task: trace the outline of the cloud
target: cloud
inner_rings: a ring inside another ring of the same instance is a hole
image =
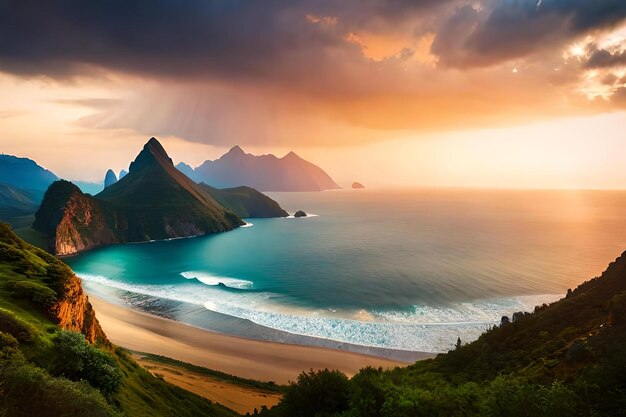
[[[0,71],[63,85],[86,83],[107,98],[62,95],[55,103],[65,106],[63,114],[80,114],[80,126],[104,129],[132,129],[146,135],[172,135],[196,142],[226,145],[236,143],[258,145],[298,143],[303,146],[355,144],[387,139],[393,131],[436,131],[522,123],[538,119],[599,111],[597,105],[583,97],[576,85],[587,69],[580,61],[563,62],[563,45],[586,35],[609,30],[625,19],[626,3],[622,0],[341,0],[157,0],[111,0],[95,2],[80,0],[0,0]],[[82,111],[67,112],[70,105],[93,109],[94,113],[85,117]]]
[[[572,39],[592,31],[608,30],[626,19],[626,3],[622,0],[508,0],[487,0],[479,7],[467,5],[459,8],[444,23],[433,45],[433,52],[439,56],[441,64],[456,67],[481,66],[493,65],[512,59],[518,59],[562,45]]]
[[[612,53],[604,49],[598,49],[593,51],[586,62],[585,67],[590,69],[597,68],[601,68],[621,66],[626,66],[626,51],[617,51]]]

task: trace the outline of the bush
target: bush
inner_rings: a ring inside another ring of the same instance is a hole
[[[62,330],[54,340],[53,364],[50,370],[54,375],[62,376],[75,381],[84,380],[94,387],[98,389],[105,395],[116,393],[120,389],[122,374],[114,358],[108,353],[88,344],[82,334],[74,332]]]
[[[382,408],[390,388],[389,384],[385,379],[382,370],[370,367],[366,367],[353,377],[350,382],[350,394],[349,401],[351,413],[351,417],[376,417],[381,415],[381,408]]]
[[[44,371],[24,361],[20,354],[0,361],[0,415],[16,417],[49,417],[66,416],[101,417],[118,416],[119,414],[108,405],[101,394],[84,382],[73,382],[63,378],[56,378],[52,377]]]
[[[16,294],[21,297],[27,298],[37,304],[41,305],[47,309],[53,306],[57,299],[57,293],[53,290],[44,285],[30,281],[18,281],[13,285],[13,289]]]
[[[348,403],[349,379],[341,371],[324,369],[325,370],[304,372],[299,375],[296,382],[290,384],[282,401],[282,410],[285,416],[294,417],[317,417],[330,416],[336,413],[340,413],[347,409]]]

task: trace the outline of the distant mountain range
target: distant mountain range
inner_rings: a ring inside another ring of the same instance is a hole
[[[3,154],[0,157],[0,219],[8,222],[17,227],[22,227],[32,223],[32,215],[37,209],[48,186],[59,178],[32,160]]]
[[[56,181],[58,177],[48,170],[40,166],[34,161],[27,158],[23,158],[2,154],[0,157],[0,183],[6,184],[20,189],[41,191],[45,191],[52,182]]]
[[[245,153],[239,146],[235,146],[217,160],[208,160],[194,169],[186,163],[180,163],[175,166],[186,175],[198,182],[203,182],[219,188],[226,188],[242,186],[248,186],[263,191],[319,191],[337,189],[341,188],[327,173],[317,166],[303,159],[292,151],[280,159],[272,154],[257,156]]]
[[[128,174],[95,196],[85,194],[75,185],[66,181],[57,181],[50,186],[36,215],[33,228],[50,237],[50,251],[55,254],[66,255],[103,245],[121,242],[133,242],[182,237],[227,231],[244,224],[240,217],[280,217],[288,215],[275,201],[253,189],[244,187],[231,190],[219,190],[203,184],[199,185],[175,168],[165,150],[155,138],[151,138],[131,165]]]

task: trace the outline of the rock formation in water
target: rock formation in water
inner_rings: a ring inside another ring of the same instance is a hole
[[[307,215],[304,211],[300,210],[298,210],[294,215],[294,217],[298,218],[302,217],[306,217]]]
[[[235,146],[225,154],[215,161],[208,160],[194,170],[188,164],[180,163],[176,167],[196,182],[203,182],[217,188],[229,188],[241,186],[248,186],[261,191],[318,191],[342,188],[334,182],[330,176],[317,166],[301,158],[293,152],[290,152],[282,158],[278,158],[272,154],[257,156],[245,153],[239,146]]]
[[[358,182],[353,182],[352,187],[354,189],[364,189],[365,187],[364,185]]]

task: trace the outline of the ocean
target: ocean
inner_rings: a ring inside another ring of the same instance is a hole
[[[476,339],[484,330],[516,311],[532,311],[535,305],[552,302],[580,283],[600,274],[626,247],[626,191],[533,191],[417,189],[413,190],[348,190],[314,193],[268,193],[288,211],[305,210],[310,218],[248,219],[249,226],[221,234],[174,240],[109,246],[64,259],[83,280],[88,292],[114,302],[211,330],[256,339],[334,347],[377,354],[384,351],[445,352],[453,347],[458,337],[465,343]]]

